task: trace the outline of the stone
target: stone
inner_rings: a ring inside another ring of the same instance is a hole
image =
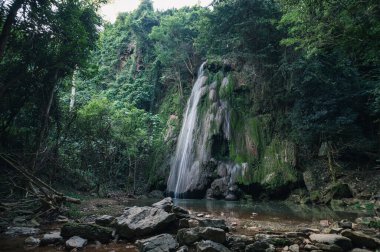
[[[188,228],[190,227],[189,224],[189,219],[180,219],[179,222],[179,228],[182,228],[180,229],[184,228]]]
[[[269,244],[268,242],[262,241],[257,241],[252,244],[248,245],[245,250],[245,252],[268,252],[275,251],[273,245]]]
[[[110,225],[115,218],[113,216],[107,215],[103,215],[101,216],[100,216],[95,219],[95,223],[98,225],[107,227],[110,226]]]
[[[250,237],[243,235],[239,235],[233,234],[227,236],[227,246],[233,251],[245,251],[245,247],[255,242],[255,240],[251,237]]]
[[[226,178],[218,178],[220,179],[215,179],[211,184],[210,190],[209,194],[210,192],[212,198],[221,199],[226,197],[228,193],[228,182]]]
[[[32,236],[29,237],[24,240],[25,245],[30,246],[38,246],[40,243],[40,239],[36,238]]]
[[[340,228],[347,229],[352,229],[352,224],[353,226],[352,222],[345,220],[343,220],[338,223],[338,224]]]
[[[59,231],[55,231],[50,233],[44,234],[41,240],[41,245],[43,245],[58,244],[63,243],[64,240]]]
[[[178,248],[177,252],[188,252],[189,250],[189,248],[185,245],[183,246],[182,246],[179,248]]]
[[[177,219],[173,213],[168,213],[162,209],[153,207],[138,207],[134,206],[125,210],[123,215],[119,217],[115,218],[115,227],[118,234],[122,237],[129,239],[131,238],[149,235],[157,233],[167,227]]]
[[[228,174],[227,168],[226,164],[222,163],[220,163],[217,168],[217,175],[222,178],[227,176]]]
[[[333,252],[343,252],[347,250],[344,250],[340,247],[334,244],[330,244],[316,243],[318,244],[314,244],[318,247],[318,250]]]
[[[306,244],[304,247],[305,250],[309,251],[314,250],[318,250],[318,247],[315,246],[311,244]]]
[[[255,238],[258,241],[262,241],[273,245],[277,247],[278,246],[282,247],[285,246],[289,246],[293,244],[291,240],[284,236],[278,235],[261,234],[257,234],[256,233]]]
[[[196,246],[197,252],[230,252],[230,250],[223,245],[219,243],[214,242],[209,240],[205,240],[205,241],[198,242]]]
[[[59,223],[65,223],[69,222],[69,219],[67,217],[61,215],[57,216],[56,222],[57,221]]]
[[[173,206],[172,209],[172,211],[178,219],[189,218],[190,218],[190,212],[187,210],[181,207],[177,206]]]
[[[177,241],[174,239],[172,235],[168,234],[161,234],[156,236],[145,239],[139,240],[136,241],[136,244],[140,252],[167,252],[176,251],[179,245]]]
[[[289,251],[294,252],[299,252],[299,248],[300,249],[298,244],[294,244],[290,246],[289,247]]]
[[[5,233],[5,235],[14,236],[29,236],[38,234],[40,231],[41,230],[37,228],[23,227],[8,227],[8,228]]]
[[[316,242],[324,244],[335,245],[339,246],[340,247],[344,250],[348,250],[352,248],[352,244],[350,239],[341,235],[333,234],[311,234],[310,236],[310,240]]]
[[[227,232],[228,232],[228,228],[225,222],[225,220],[221,219],[198,219],[199,225],[199,226],[204,227],[210,227],[219,228],[225,230]]]
[[[380,248],[380,240],[376,238],[371,237],[361,232],[355,232],[351,230],[345,229],[347,230],[343,230],[341,234],[345,237],[349,238],[352,242],[354,246],[367,248],[372,249]]]
[[[167,212],[169,213],[172,212],[173,202],[172,198],[171,197],[167,197],[160,201],[153,204],[152,203],[152,207],[153,207],[157,208],[162,209]]]
[[[350,251],[352,252],[371,252],[371,250],[356,248],[352,250]]]
[[[113,231],[111,228],[105,227],[100,226],[96,224],[91,224],[71,223],[65,223],[61,229],[61,236],[66,239],[73,236],[79,236],[85,239],[87,239],[93,241],[97,240],[104,243],[108,242],[112,239],[112,235]]]
[[[187,245],[191,245],[198,241],[202,239],[205,240],[209,240],[220,243],[224,243],[226,240],[226,235],[224,231],[224,230],[218,228],[208,227],[195,227],[197,228],[192,228],[180,229],[177,234],[177,239],[181,245],[183,244]]]
[[[78,236],[74,236],[67,240],[65,244],[67,249],[75,249],[82,248],[87,245],[87,240],[82,238]]]
[[[330,222],[329,220],[320,220],[320,225],[323,227],[329,227],[331,223]]]
[[[225,200],[230,201],[236,201],[240,199],[234,194],[230,192],[229,192],[225,198]]]
[[[188,221],[190,229],[191,228],[200,226],[199,225],[199,221],[194,219],[191,219]]]

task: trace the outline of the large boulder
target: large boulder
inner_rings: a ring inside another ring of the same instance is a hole
[[[172,212],[173,205],[173,201],[171,197],[168,197],[160,201],[153,204],[152,203],[152,207],[163,209],[165,211],[169,213]]]
[[[355,232],[351,230],[343,230],[341,234],[345,237],[349,238],[355,246],[360,247],[365,247],[371,249],[375,249],[380,248],[380,239],[374,238],[367,235],[361,232]]]
[[[40,239],[36,238],[32,236],[29,237],[24,240],[25,245],[30,246],[38,246],[40,243]]]
[[[61,229],[61,236],[66,239],[73,236],[79,236],[86,239],[91,240],[96,240],[102,242],[107,242],[111,240],[113,231],[111,228],[104,227],[94,224],[69,223],[66,223]]]
[[[347,251],[352,248],[352,244],[350,239],[341,235],[333,234],[311,234],[309,238],[310,238],[311,241],[319,243],[331,245],[335,245],[340,247],[345,251]]]
[[[224,231],[224,230],[218,228],[208,227],[196,227],[194,228],[190,228],[180,229],[177,234],[177,239],[181,245],[183,244],[187,245],[191,245],[197,241],[204,240],[210,240],[219,243],[225,243],[226,239],[226,235]]]
[[[212,198],[214,198],[221,199],[226,197],[228,193],[228,183],[227,178],[220,178],[213,181],[209,190],[208,191],[208,196]]]
[[[176,251],[179,245],[177,241],[174,239],[172,235],[168,234],[161,234],[156,236],[149,238],[141,240],[137,240],[136,243],[137,247],[138,247],[140,252],[167,252]]]
[[[205,240],[205,241],[198,242],[196,246],[197,250],[197,252],[230,252],[230,250],[221,244],[209,240]]]
[[[233,234],[227,236],[227,244],[229,248],[233,251],[244,252],[247,245],[249,245],[255,242],[255,240],[251,237],[250,237],[243,235],[239,235]]]
[[[138,207],[134,206],[125,210],[123,215],[116,218],[114,223],[116,230],[118,234],[123,237],[129,239],[157,233],[161,231],[175,221],[176,219],[174,214],[165,212],[163,209],[152,207]]]
[[[251,244],[246,247],[245,252],[274,252],[275,250],[274,246],[273,245],[268,243],[269,242],[261,241],[257,241]]]
[[[228,228],[225,222],[225,220],[221,219],[198,219],[199,225],[199,226],[204,227],[208,227],[219,228],[225,230],[227,233],[228,229]]]

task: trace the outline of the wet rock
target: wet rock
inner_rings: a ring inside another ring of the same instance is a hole
[[[278,235],[260,234],[255,235],[255,237],[256,241],[262,241],[273,245],[277,247],[277,246],[281,247],[285,246],[289,246],[293,244],[291,240],[284,236]]]
[[[209,193],[212,198],[220,199],[226,197],[228,192],[228,182],[226,178],[221,178],[214,180],[211,185]]]
[[[183,246],[182,246],[176,251],[179,252],[188,252],[189,250],[189,248],[185,245]]]
[[[164,193],[162,191],[158,190],[154,190],[152,191],[147,195],[149,198],[158,199],[164,198]]]
[[[230,192],[229,192],[225,198],[225,200],[230,201],[237,201],[239,198],[234,194]]]
[[[90,224],[70,223],[66,223],[61,229],[61,236],[66,239],[73,236],[79,236],[89,240],[97,240],[101,242],[105,243],[111,240],[113,231],[111,228],[104,227],[94,224]]]
[[[200,239],[215,241],[213,242],[224,243],[226,240],[226,235],[224,231],[224,230],[218,228],[208,227],[198,227],[194,228],[180,229],[177,234],[177,238],[180,244],[191,245],[197,241],[202,240]]]
[[[38,246],[40,243],[40,239],[30,236],[31,237],[26,238],[24,242],[26,244],[24,245],[31,246]]]
[[[204,241],[198,242],[196,246],[197,250],[197,252],[230,252],[230,250],[223,245],[219,243],[210,240],[206,240]]]
[[[64,240],[59,231],[55,231],[57,232],[53,232],[45,234],[44,234],[41,240],[41,245],[43,245],[58,244],[63,243]]]
[[[255,242],[255,240],[251,237],[250,237],[243,235],[228,235],[227,240],[227,246],[233,251],[237,251],[244,252],[246,246],[251,244]]]
[[[152,207],[153,207],[157,208],[162,209],[167,212],[169,213],[172,212],[173,202],[172,198],[171,197],[167,197],[160,201],[153,204],[152,203]]]
[[[299,248],[300,249],[298,244],[294,244],[290,246],[289,247],[289,251],[294,252],[299,252]]]
[[[95,223],[98,225],[107,227],[110,226],[111,222],[115,219],[113,216],[107,215],[103,215],[101,216],[100,216],[95,219]]]
[[[350,251],[352,252],[371,252],[371,250],[356,248],[352,250]]]
[[[314,250],[318,250],[318,247],[311,244],[306,244],[304,247],[305,250],[310,251]]]
[[[252,244],[248,245],[245,250],[245,252],[270,252],[275,251],[275,247],[267,242],[263,241],[257,241]]]
[[[228,232],[228,228],[225,222],[225,220],[221,219],[199,219],[198,218],[199,226],[204,227],[208,227],[219,228],[225,230],[227,232]]]
[[[316,243],[318,244],[314,244],[318,247],[318,251],[322,251],[337,252],[343,252],[348,250],[344,250],[340,247],[334,244],[330,244]]]
[[[125,210],[123,215],[115,219],[115,225],[117,233],[122,237],[126,238],[130,238],[154,234],[169,226],[173,222],[177,219],[174,214],[165,212],[165,211],[159,208],[149,207],[132,207]]]
[[[82,238],[78,236],[74,236],[67,240],[65,244],[67,249],[77,249],[82,248],[87,245],[87,240]]]
[[[65,223],[69,222],[69,219],[67,217],[60,215],[59,215],[56,220],[58,223]]]
[[[5,235],[14,236],[29,236],[38,234],[40,231],[41,230],[37,228],[23,227],[8,227],[7,232],[6,230]]]
[[[172,212],[175,214],[178,219],[189,218],[190,218],[190,212],[187,210],[181,207],[177,206],[173,206],[172,208]]]
[[[352,248],[352,244],[350,239],[341,235],[333,234],[311,234],[310,236],[310,240],[316,242],[324,244],[332,245],[336,245],[340,247],[344,250],[348,250]]]
[[[338,223],[338,224],[340,228],[347,229],[352,229],[352,222],[345,220],[343,220]]]
[[[139,240],[136,241],[136,244],[139,249],[139,251],[144,252],[165,252],[174,251],[178,248],[178,244],[176,240],[174,239],[172,235],[168,234],[161,234],[147,239]]]
[[[369,236],[361,232],[356,232],[349,230],[343,230],[341,234],[345,237],[349,238],[352,242],[354,246],[361,247],[365,247],[371,249],[373,249],[380,248],[380,240]]]

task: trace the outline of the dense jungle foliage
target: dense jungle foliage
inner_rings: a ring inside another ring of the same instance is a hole
[[[311,159],[316,159],[323,146],[326,152],[326,168],[334,181],[338,170],[357,169],[370,169],[379,160],[380,86],[380,4],[378,0],[355,1],[351,0],[312,1],[306,0],[216,0],[208,7],[189,7],[164,11],[154,11],[152,0],[142,0],[138,9],[129,13],[121,13],[114,24],[103,22],[96,11],[106,1],[62,0],[10,0],[0,2],[0,154],[11,158],[49,183],[59,187],[103,194],[110,190],[125,190],[130,193],[141,193],[154,189],[165,190],[169,160],[174,148],[184,108],[200,64],[206,60],[211,79],[228,72],[234,83],[223,95],[228,97],[233,108],[232,125],[239,133],[239,121],[247,121],[254,132],[259,122],[265,126],[265,132],[257,133],[268,135],[273,139],[291,141],[297,153],[297,170],[305,169]],[[0,193],[4,196],[22,191],[13,186],[22,182],[5,161],[1,159]],[[237,162],[249,162],[250,157],[229,154],[231,159]],[[232,143],[230,151],[239,147],[239,143]],[[251,161],[251,169],[258,165]],[[274,141],[272,148],[280,145]]]

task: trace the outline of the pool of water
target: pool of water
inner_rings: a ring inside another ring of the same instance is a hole
[[[367,211],[344,208],[336,209],[327,206],[305,205],[300,205],[282,201],[256,202],[232,201],[196,199],[174,199],[174,204],[194,212],[210,213],[215,216],[219,216],[232,217],[240,219],[247,219],[251,217],[252,213],[256,213],[254,219],[257,220],[280,221],[293,221],[309,223],[316,222],[326,219],[333,221],[344,219],[347,219],[352,221],[359,217],[373,215],[373,213]],[[150,199],[148,200],[133,201],[126,203],[126,206],[148,206],[157,201]]]

